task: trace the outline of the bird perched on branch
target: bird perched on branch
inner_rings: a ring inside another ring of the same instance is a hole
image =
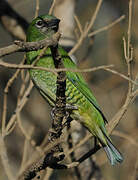
[[[106,130],[105,125],[107,121],[90,89],[80,73],[76,72],[66,71],[66,103],[74,106],[78,108],[73,110],[72,111],[70,116],[74,119],[80,121],[83,126],[87,128],[100,143],[104,149],[109,159],[111,164],[114,165],[118,162],[120,163],[123,161],[123,157],[113,144]],[[49,15],[41,15],[34,19],[30,25],[27,32],[27,42],[31,42],[38,41],[42,40],[46,38],[51,38],[58,30],[60,20],[53,16]],[[42,70],[30,69],[29,71],[32,80],[35,86],[39,91],[41,95],[45,98],[52,107],[54,107],[56,99],[56,83],[57,77],[54,73]],[[36,62],[35,66],[40,66],[48,68],[55,68],[54,60],[52,55],[51,48],[53,47],[48,47],[42,57]],[[63,66],[66,68],[76,69],[77,67],[75,63],[71,59],[66,52],[62,47],[58,45],[58,52],[62,59]],[[32,64],[40,54],[42,52],[42,48],[41,50],[27,52],[27,64]]]

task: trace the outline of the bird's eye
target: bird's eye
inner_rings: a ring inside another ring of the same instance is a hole
[[[42,20],[38,20],[36,23],[37,28],[38,27],[42,27],[43,23],[43,21]]]

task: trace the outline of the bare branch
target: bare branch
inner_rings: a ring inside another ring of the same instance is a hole
[[[0,57],[13,53],[17,52],[21,52],[25,51],[26,52],[28,51],[41,49],[45,47],[46,45],[48,46],[53,45],[53,46],[57,45],[57,43],[60,37],[60,33],[58,32],[55,34],[54,34],[52,38],[47,39],[47,38],[43,40],[35,42],[27,42],[15,41],[15,44],[2,48],[0,48]]]
[[[0,152],[1,160],[5,170],[5,174],[6,173],[9,180],[14,180],[15,179],[12,173],[10,164],[9,163],[7,152],[7,150],[4,142],[4,138],[0,135]]]
[[[73,69],[61,68],[57,69],[53,68],[54,69],[42,67],[37,66],[37,67],[33,65],[24,65],[12,64],[1,61],[0,62],[0,66],[7,67],[7,68],[20,69],[36,69],[43,70],[55,73],[56,74],[57,72],[64,71],[64,72],[66,71],[77,72],[86,73],[95,71],[99,70],[103,70],[108,71],[121,77],[128,81],[131,81],[133,84],[138,85],[138,83],[134,81],[128,77],[123,74],[116,71],[117,70],[114,70],[109,68],[115,66],[113,65],[104,65],[96,67],[85,69]]]
[[[74,14],[74,18],[76,22],[78,28],[80,32],[81,35],[83,32],[82,26],[77,16],[75,15]]]
[[[35,18],[38,16],[39,12],[39,0],[36,0],[36,7],[35,14]]]
[[[131,63],[133,55],[132,53],[133,53],[130,42],[131,40],[131,31],[132,15],[132,0],[130,0],[129,5],[129,18],[128,27],[128,31],[127,36],[128,34],[127,40],[128,38],[127,44],[125,38],[123,38],[124,44],[124,55],[126,60],[128,72],[128,77],[132,79],[132,74]],[[132,92],[132,82],[129,81],[128,90],[127,96],[124,104],[112,119],[109,123],[108,125],[108,129],[111,134],[112,131],[122,118],[123,116],[127,110],[129,105],[134,99],[135,94],[133,93]]]
[[[103,27],[88,34],[88,37],[91,37],[101,32],[106,31],[111,28],[118,23],[124,19],[125,19],[125,15],[123,15],[116,20],[111,23],[110,24]]]
[[[135,138],[125,133],[115,130],[115,132],[114,130],[112,134],[123,138],[127,140],[133,145],[137,148],[138,148],[138,144],[136,140],[134,139]]]
[[[20,69],[17,69],[17,70],[14,74],[9,80],[7,83],[7,84],[4,90],[4,93],[3,106],[2,121],[2,135],[4,138],[5,134],[5,127],[6,123],[7,109],[7,97],[9,89],[14,81],[17,77],[20,72]],[[22,65],[24,63],[25,59],[25,57],[21,63]]]
[[[79,39],[77,43],[72,49],[69,53],[69,55],[73,54],[80,46],[81,45],[83,41],[86,37],[88,34],[88,33],[93,26],[93,25],[95,21],[100,8],[102,3],[102,0],[98,0],[98,2],[94,13],[87,27],[88,28],[85,28]]]
[[[31,81],[21,101],[20,102],[20,103],[16,108],[14,113],[10,119],[6,127],[6,134],[10,133],[9,132],[9,131],[13,125],[15,122],[16,124],[15,120],[18,112],[20,112],[26,103],[28,99],[28,94],[29,96],[31,89],[32,91],[33,84]]]
[[[49,10],[49,14],[51,15],[55,6],[56,0],[53,0],[53,2],[50,9]]]

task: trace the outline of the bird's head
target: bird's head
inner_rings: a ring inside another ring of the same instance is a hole
[[[40,16],[39,16],[33,20],[29,26],[29,27],[27,31],[27,41],[31,42],[33,41],[37,41],[47,38],[45,37],[49,38],[58,31],[59,23],[61,21],[54,16],[50,15],[42,15]]]

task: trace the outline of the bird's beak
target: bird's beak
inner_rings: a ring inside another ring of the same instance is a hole
[[[47,23],[49,28],[53,29],[56,33],[58,30],[60,20],[56,18],[57,19],[53,19],[48,22]]]
[[[46,21],[48,25],[48,27],[52,27],[50,28],[54,27],[53,28],[58,26],[60,21],[60,19],[56,19],[58,18],[54,19],[53,19],[48,22],[49,21]]]
[[[59,25],[60,19],[53,19],[50,24],[51,24],[51,26]]]

